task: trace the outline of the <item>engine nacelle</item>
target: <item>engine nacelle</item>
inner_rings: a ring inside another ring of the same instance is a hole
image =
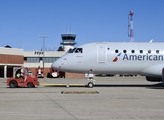
[[[146,80],[150,82],[161,82],[162,81],[162,77],[158,77],[146,76]]]

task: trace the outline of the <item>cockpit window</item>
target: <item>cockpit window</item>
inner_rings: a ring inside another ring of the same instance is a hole
[[[83,49],[81,48],[73,48],[75,49],[71,49],[67,52],[70,53],[82,53],[83,51]]]
[[[83,49],[81,48],[77,48],[75,51],[75,53],[82,53],[83,51]]]
[[[67,52],[69,53],[73,53],[74,52],[76,48],[72,49],[71,49]]]

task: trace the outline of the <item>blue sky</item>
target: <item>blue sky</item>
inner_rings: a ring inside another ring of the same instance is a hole
[[[40,50],[43,44],[40,35],[46,35],[50,36],[46,39],[45,45],[46,49],[53,49],[57,50],[60,45],[61,39],[61,33],[68,32],[74,32],[77,36],[76,40],[77,44],[76,46],[89,42],[102,41],[115,42],[120,42],[124,41],[129,43],[130,39],[128,36],[128,15],[130,10],[134,11],[133,21],[134,31],[134,42],[147,42],[152,39],[156,42],[164,42],[164,36],[164,1],[162,0],[0,0],[0,46],[3,47],[6,45],[16,48],[22,48],[26,50],[33,50],[35,49]]]

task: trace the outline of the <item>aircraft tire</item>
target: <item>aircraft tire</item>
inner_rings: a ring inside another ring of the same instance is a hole
[[[18,87],[18,83],[14,80],[12,80],[12,82],[11,80],[9,84],[10,88],[14,88]]]
[[[94,86],[93,82],[89,82],[87,86],[90,88],[92,88]]]

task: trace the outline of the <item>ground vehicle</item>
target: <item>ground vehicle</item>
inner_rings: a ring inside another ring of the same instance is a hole
[[[37,69],[36,67],[36,72],[35,72],[37,77],[40,78],[44,78],[44,69],[42,68],[40,68],[40,65]]]
[[[59,72],[60,73],[59,71],[55,70],[52,68],[50,68],[49,71],[48,77],[58,78],[60,76]]]
[[[13,70],[13,74],[12,78],[7,79],[7,86],[11,87],[9,88],[24,87],[28,87],[30,88],[35,87],[39,85],[38,79],[37,77],[32,75],[32,72],[29,71],[28,68],[22,67],[14,67]]]

